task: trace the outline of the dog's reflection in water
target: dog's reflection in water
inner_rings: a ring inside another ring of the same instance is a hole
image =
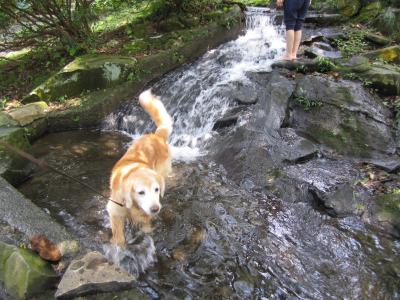
[[[122,248],[112,243],[104,245],[103,248],[105,255],[107,259],[137,278],[139,274],[144,273],[147,269],[153,265],[156,260],[156,256],[154,242],[150,235],[131,230],[127,230],[126,233],[127,240],[125,248]]]

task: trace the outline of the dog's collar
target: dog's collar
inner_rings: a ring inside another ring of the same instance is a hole
[[[111,199],[108,200],[115,204],[121,207],[124,207],[124,205],[115,201]]]

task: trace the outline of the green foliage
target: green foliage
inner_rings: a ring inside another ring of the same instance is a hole
[[[368,45],[365,41],[365,37],[369,30],[364,28],[363,29],[359,28],[352,28],[346,27],[342,30],[348,34],[344,40],[340,38],[335,40],[336,45],[341,52],[344,57],[350,57],[356,54],[359,54],[364,52],[368,49]]]
[[[374,22],[374,25],[382,32],[388,34],[394,34],[399,32],[400,30],[400,20],[398,19],[400,14],[397,11],[397,16],[395,9],[391,7],[387,7],[382,13],[380,13]]]
[[[311,110],[313,108],[317,108],[321,106],[322,106],[322,102],[320,100],[316,99],[312,99],[305,95],[298,95],[296,96],[295,97],[295,102],[300,105],[307,111]]]
[[[332,71],[334,69],[335,65],[329,58],[322,57],[318,57],[317,60],[317,64],[319,72],[324,73]]]

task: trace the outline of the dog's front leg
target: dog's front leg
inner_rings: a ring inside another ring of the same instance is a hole
[[[115,216],[111,215],[110,217],[110,221],[112,229],[112,233],[113,237],[112,238],[112,242],[118,246],[123,247],[125,246],[125,236],[124,229],[125,221],[125,217]]]

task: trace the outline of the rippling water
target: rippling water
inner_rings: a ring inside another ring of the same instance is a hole
[[[262,10],[255,9],[249,11],[246,34],[208,53],[196,62],[171,73],[155,84],[154,89],[162,98],[175,120],[174,132],[171,141],[175,151],[174,174],[168,181],[168,189],[163,202],[163,208],[155,223],[154,242],[158,261],[138,279],[137,287],[151,299],[400,299],[400,242],[366,225],[360,217],[334,218],[316,210],[309,200],[307,191],[295,193],[295,201],[282,200],[286,197],[269,193],[263,186],[240,187],[223,168],[213,162],[206,152],[207,147],[218,135],[212,129],[214,122],[229,109],[231,104],[221,91],[239,81],[247,81],[246,72],[268,71],[273,60],[282,53],[284,44],[281,28],[273,25],[272,18]],[[37,156],[106,193],[108,192],[108,178],[112,165],[122,155],[131,139],[154,128],[147,115],[132,102],[129,109],[109,116],[105,129],[129,133],[80,131],[49,135],[36,143],[33,149]],[[51,173],[39,172],[28,182],[20,187],[21,191],[77,235],[86,246],[101,251],[111,236],[104,208],[106,202],[79,186]],[[291,187],[288,181],[287,192],[303,190],[302,186]]]

